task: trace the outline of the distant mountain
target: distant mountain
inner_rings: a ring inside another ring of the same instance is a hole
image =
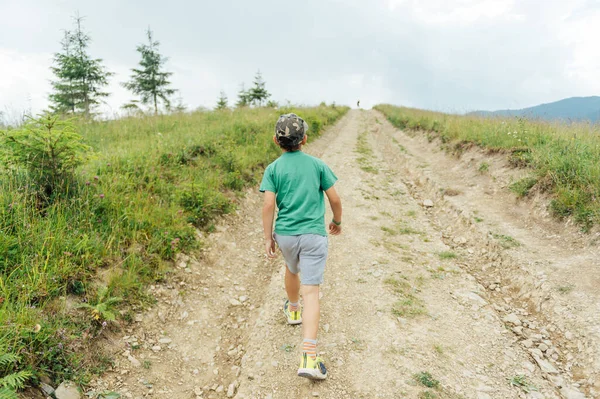
[[[481,111],[477,111],[469,113],[470,115],[491,116],[519,116],[531,119],[578,121],[587,121],[596,122],[600,121],[600,96],[592,96],[590,97],[573,97],[554,102],[517,110]]]

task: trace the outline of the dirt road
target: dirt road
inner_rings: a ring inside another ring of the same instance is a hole
[[[235,215],[225,217],[217,232],[205,238],[206,250],[192,258],[182,257],[169,284],[148,288],[159,299],[152,311],[136,316],[136,326],[109,343],[118,358],[113,370],[94,384],[94,391],[115,390],[127,398],[345,398],[600,398],[600,268],[597,236],[585,236],[549,220],[540,204],[519,204],[504,186],[516,171],[509,169],[500,157],[485,158],[474,149],[456,159],[439,150],[439,144],[395,130],[378,112],[353,110],[323,137],[306,147],[306,151],[322,158],[339,176],[338,190],[344,203],[344,235],[330,238],[330,256],[322,292],[322,319],[319,344],[331,376],[326,382],[315,383],[296,377],[301,329],[286,325],[281,310],[284,298],[282,260],[267,261],[263,254],[260,218],[261,196],[251,190]]]

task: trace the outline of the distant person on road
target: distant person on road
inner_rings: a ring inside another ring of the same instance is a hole
[[[360,100],[358,100],[357,103],[357,108],[360,108]]]
[[[333,212],[333,218],[328,226],[329,234],[338,235],[342,233],[342,208],[341,201],[334,187],[337,177],[323,161],[302,152],[302,147],[307,141],[308,126],[303,119],[294,114],[284,114],[276,122],[274,141],[282,150],[283,154],[266,168],[260,188],[264,192],[263,221],[266,253],[269,258],[276,258],[276,242],[282,253],[286,264],[285,285],[288,299],[284,302],[283,311],[288,323],[292,325],[303,324],[302,355],[297,375],[305,378],[321,380],[327,378],[327,370],[322,359],[317,356],[317,335],[320,317],[319,300],[319,287],[322,283],[328,252],[328,240],[325,225],[325,210],[324,195],[326,195]],[[274,233],[273,228],[275,205],[279,208]],[[301,291],[304,307],[303,312],[299,302]]]

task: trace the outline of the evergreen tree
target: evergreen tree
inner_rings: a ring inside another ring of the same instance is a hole
[[[152,31],[148,28],[147,32],[148,44],[140,44],[136,50],[141,54],[140,69],[132,69],[133,73],[129,82],[123,83],[123,86],[135,94],[140,96],[140,102],[146,105],[151,104],[154,109],[154,114],[158,114],[158,106],[159,100],[162,100],[166,108],[170,110],[170,98],[177,90],[170,88],[171,82],[167,79],[173,74],[163,70],[164,65],[168,59],[161,56],[158,50],[159,42],[154,40]]]
[[[250,92],[245,90],[245,87],[243,83],[242,84],[240,90],[238,93],[238,100],[236,103],[236,107],[240,108],[248,106],[250,103]]]
[[[224,110],[228,108],[228,99],[225,92],[223,91],[221,91],[219,99],[217,103],[216,109],[219,110]]]
[[[76,77],[75,67],[77,63],[75,57],[71,54],[72,46],[72,39],[70,31],[65,31],[63,40],[61,41],[62,53],[56,53],[54,56],[54,63],[56,66],[50,67],[52,71],[59,80],[51,82],[54,92],[50,96],[50,100],[52,104],[51,108],[54,112],[66,114],[67,113],[75,114],[77,104],[74,89],[74,81]]]
[[[83,18],[76,16],[74,31],[66,31],[64,37],[61,42],[62,52],[55,54],[52,70],[57,79],[52,84],[54,91],[50,96],[53,112],[74,114],[82,113],[87,117],[91,116],[93,110],[100,102],[103,97],[107,97],[108,93],[101,91],[108,83],[108,78],[113,75],[102,65],[102,59],[92,59],[88,53],[88,48],[91,40],[90,36],[83,31],[82,24]]]
[[[266,83],[263,79],[260,71],[258,71],[255,77],[254,83],[254,87],[249,91],[249,102],[255,105],[261,106],[263,102],[267,100],[271,95],[265,88]]]

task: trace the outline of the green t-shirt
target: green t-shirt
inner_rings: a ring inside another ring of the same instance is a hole
[[[269,191],[276,194],[276,202],[279,210],[275,226],[275,233],[281,235],[290,235],[313,234],[327,236],[324,217],[325,213],[324,192],[333,186],[337,180],[336,176],[324,162],[301,151],[285,153],[266,168],[260,188],[261,192]]]

